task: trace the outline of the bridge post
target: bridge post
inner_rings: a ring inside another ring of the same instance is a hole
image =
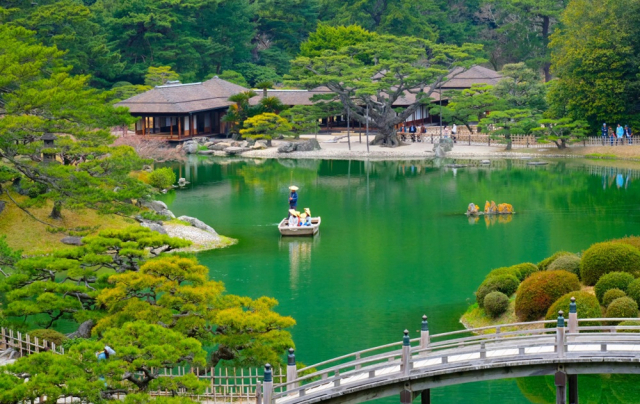
[[[298,387],[298,383],[293,383],[297,378],[297,369],[296,365],[295,352],[293,348],[291,348],[287,351],[289,352],[288,356],[287,373],[287,384],[286,389],[287,391],[292,390]]]
[[[404,331],[402,351],[402,357],[401,361],[402,365],[402,371],[404,375],[408,375],[410,371],[411,348],[410,343],[409,331],[406,328]]]
[[[577,333],[578,329],[578,324],[577,309],[576,300],[574,296],[573,298],[572,296],[570,305],[569,314],[568,329],[569,333]]]
[[[571,374],[573,375],[568,375],[568,379],[569,399],[569,404],[578,404],[578,375],[576,374]]]
[[[556,398],[556,404],[566,404],[566,375],[565,371],[560,370],[555,373]]]
[[[256,383],[256,404],[262,404],[262,386],[260,380],[257,380]]]
[[[556,345],[556,351],[559,357],[564,357],[565,353],[565,320],[563,316],[563,311],[559,311],[558,314],[557,324]]]
[[[420,348],[423,349],[427,349],[430,344],[430,336],[427,318],[427,316],[423,314],[422,319],[420,338]]]
[[[267,363],[264,368],[263,387],[263,404],[272,404],[273,388],[273,377],[271,367],[271,365]]]

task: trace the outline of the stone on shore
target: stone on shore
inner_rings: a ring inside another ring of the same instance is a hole
[[[211,155],[215,153],[215,150],[201,150],[197,152],[199,153],[197,154],[202,155]]]
[[[197,153],[199,144],[195,141],[194,140],[190,140],[183,143],[183,145],[182,150],[187,154],[195,154]]]
[[[228,147],[224,149],[225,154],[234,155],[240,154],[249,150],[251,150],[249,148],[245,147]]]
[[[155,231],[161,234],[166,235],[168,234],[166,230],[163,226],[163,225],[156,223],[158,222],[147,221],[145,220],[140,223],[142,227],[144,227],[148,228],[153,231]]]
[[[218,236],[218,233],[211,227],[197,218],[186,216],[181,216],[177,219],[188,223],[192,226],[205,231],[213,235]]]
[[[151,201],[149,202],[143,202],[142,205],[158,213],[164,210],[168,210],[167,206],[164,202],[160,201]]]
[[[300,142],[288,142],[278,147],[278,153],[290,153],[295,151],[299,151],[303,152],[308,151],[321,150],[321,147],[316,139],[310,139]]]
[[[68,245],[81,246],[83,245],[82,241],[82,237],[79,237],[69,236],[62,239],[61,238],[61,242]]]

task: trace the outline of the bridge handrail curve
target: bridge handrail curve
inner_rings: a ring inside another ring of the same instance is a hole
[[[556,323],[556,320],[541,320],[543,321],[525,322],[520,322],[514,323],[480,327],[476,328],[460,330],[449,332],[431,335],[429,339],[436,339],[455,335],[471,333],[477,333],[488,330],[496,330],[496,332],[484,334],[485,335],[499,334],[506,335],[506,332],[499,332],[502,328],[526,326],[544,324],[551,324]],[[352,357],[357,357],[370,352],[402,345],[402,341],[397,341],[395,342],[354,352],[313,364],[297,370],[298,374],[305,371],[323,366],[327,364],[335,362]],[[412,344],[420,341],[420,337],[409,340]],[[438,342],[434,342],[436,345]]]

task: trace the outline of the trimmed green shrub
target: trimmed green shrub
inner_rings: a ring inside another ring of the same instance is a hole
[[[636,275],[640,270],[640,250],[632,246],[621,243],[606,242],[595,244],[585,251],[582,258],[581,269],[581,279],[587,285],[595,285],[600,278],[604,275],[611,272],[627,272]]]
[[[518,317],[523,321],[531,321],[536,320],[545,315],[554,302],[564,295],[570,292],[580,290],[580,281],[576,275],[565,271],[542,271],[533,274],[522,282],[517,291],[515,306],[515,310]]]
[[[538,267],[535,264],[526,262],[528,263],[523,263],[515,265],[509,268],[513,270],[518,271],[520,275],[516,277],[521,281],[522,281],[527,278],[532,274],[538,271]]]
[[[620,289],[626,293],[628,286],[634,279],[633,275],[625,272],[611,272],[604,275],[599,279],[594,288],[596,296],[600,302],[604,305],[603,300],[604,295],[608,290],[613,289]]]
[[[496,318],[506,312],[509,306],[509,297],[503,293],[498,291],[494,291],[486,295],[484,299],[484,308],[486,313],[492,318]]]
[[[155,169],[153,172],[149,173],[147,177],[149,184],[156,188],[161,189],[167,189],[171,188],[176,181],[176,176],[174,172],[171,168],[166,167],[164,168]]]
[[[568,255],[564,255],[559,257],[555,260],[548,266],[548,270],[564,270],[575,274],[580,276],[580,269],[581,259],[577,255],[572,254]]]
[[[38,338],[41,345],[42,340],[46,340],[48,342],[47,346],[51,348],[51,343],[53,343],[57,346],[63,345],[61,344],[68,339],[65,335],[57,331],[50,329],[38,329],[27,332],[33,342],[33,338]]]
[[[628,297],[621,297],[611,302],[607,309],[606,313],[606,317],[611,318],[637,318],[638,314],[638,304],[632,299]],[[614,324],[616,322],[610,322]]]
[[[481,284],[476,292],[476,299],[480,308],[484,308],[484,299],[490,292],[498,291],[503,293],[508,296],[510,296],[518,289],[519,281],[514,275],[503,274],[489,277]]]
[[[539,272],[540,271],[542,271],[547,270],[549,265],[558,258],[565,255],[575,255],[571,253],[566,251],[560,251],[555,253],[551,256],[541,261],[537,264]]]
[[[631,237],[626,237],[618,239],[611,240],[611,242],[616,243],[620,243],[630,245],[640,250],[640,237],[636,236],[629,236]]]
[[[607,290],[604,294],[602,301],[602,305],[607,308],[611,302],[621,297],[625,297],[627,296],[625,292],[619,289],[615,288],[613,289]]]
[[[510,267],[501,267],[499,268],[493,269],[493,270],[489,272],[485,278],[485,280],[492,277],[503,275],[512,275],[517,277],[518,279],[520,274],[519,271],[515,270]]]
[[[626,292],[627,296],[631,298],[635,301],[640,305],[640,279],[636,279],[628,285]]]
[[[640,321],[632,320],[626,320],[628,321],[623,321],[618,324],[620,326],[640,326]],[[640,330],[636,329],[632,329],[628,330],[617,330],[617,332],[621,332],[634,333],[640,332]]]
[[[564,317],[568,319],[571,300],[571,296],[576,298],[576,307],[579,318],[598,318],[602,317],[602,310],[600,304],[594,295],[588,292],[582,291],[572,291],[562,296],[553,303],[546,313],[545,320],[556,320],[558,316],[558,311],[562,310],[564,313]],[[600,325],[599,321],[590,323],[580,323],[581,325],[596,326]],[[546,324],[546,328],[552,328],[556,326],[553,324]]]

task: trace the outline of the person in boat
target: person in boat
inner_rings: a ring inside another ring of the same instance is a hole
[[[300,217],[301,218],[300,223],[301,226],[311,226],[311,219],[310,215],[305,212],[306,213],[302,213]]]
[[[290,192],[289,199],[289,208],[295,210],[297,206],[298,196],[297,192],[298,188],[297,186],[290,186],[289,188]]]
[[[309,208],[304,208],[304,211],[307,215],[307,220],[309,224],[309,226],[312,225],[311,217],[311,213]]]
[[[298,212],[294,209],[290,209],[289,212],[288,223],[289,227],[295,227],[297,226],[299,221],[298,218]]]

